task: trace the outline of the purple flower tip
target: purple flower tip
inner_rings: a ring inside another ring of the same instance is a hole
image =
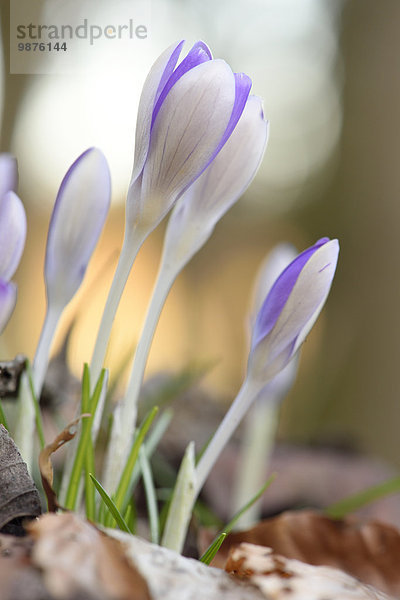
[[[266,298],[259,312],[254,326],[251,349],[249,360],[249,373],[256,364],[256,371],[268,380],[286,365],[300,346],[316,320],[327,298],[335,272],[338,257],[339,247],[338,241],[327,238],[322,238],[312,246],[304,251],[291,262],[276,280]]]

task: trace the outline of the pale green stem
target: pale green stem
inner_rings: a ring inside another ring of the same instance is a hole
[[[33,461],[34,431],[35,429],[35,415],[34,406],[27,374],[25,373],[21,379],[19,395],[19,406],[15,439],[22,456],[28,467],[31,472]],[[59,319],[62,313],[64,307],[51,306],[51,303],[48,307],[43,325],[32,368],[33,378],[33,385],[36,397],[39,399],[48,365],[51,346]]]
[[[91,393],[93,392],[101,372],[103,365],[115,316],[128,278],[135,259],[147,235],[137,229],[126,230],[124,240],[118,263],[104,310],[93,353],[90,369],[90,377]],[[60,492],[60,502],[62,503],[65,499],[79,441],[80,435],[80,430],[68,447],[66,460],[64,468]],[[92,428],[93,445],[96,440],[101,421],[106,394],[102,393],[96,412]]]
[[[59,320],[64,309],[64,307],[53,306],[49,303],[45,319],[39,341],[36,351],[32,366],[33,384],[34,389],[37,399],[40,396],[42,389],[49,361],[50,350],[51,346]]]
[[[91,391],[93,391],[102,369],[108,345],[112,327],[122,295],[133,264],[138,252],[144,241],[145,237],[135,230],[134,232],[126,231],[122,248],[118,263],[104,310],[99,328],[90,366],[91,386]]]
[[[269,461],[273,449],[278,420],[279,405],[272,396],[263,397],[262,395],[250,409],[245,420],[245,425],[241,442],[238,466],[236,473],[232,509],[232,515],[240,511],[250,498],[254,497],[266,480]],[[255,503],[241,516],[236,525],[239,530],[251,527],[260,519],[262,499]]]
[[[136,423],[138,399],[151,345],[159,318],[166,299],[175,279],[181,268],[177,266],[173,267],[162,261],[154,288],[150,304],[146,316],[135,354],[126,393],[124,400],[115,411],[110,442],[108,446],[104,479],[106,489],[112,492],[116,489],[120,475],[121,467],[124,463],[130,447]]]
[[[255,399],[262,386],[258,385],[246,378],[240,390],[203,454],[196,468],[196,497],[198,496],[210,472],[226,444]]]

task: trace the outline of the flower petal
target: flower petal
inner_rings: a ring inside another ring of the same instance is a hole
[[[226,129],[235,102],[235,79],[229,66],[223,60],[214,60],[200,64],[183,75],[173,87],[165,99],[153,128],[148,156],[143,172],[143,176],[140,212],[144,222],[163,218],[177,198],[201,173],[213,155]]]
[[[187,191],[190,196],[195,196],[195,200],[190,202],[190,209],[197,222],[204,216],[215,224],[232,205],[244,192],[250,184],[258,169],[266,147],[268,132],[268,123],[264,120],[261,107],[261,100],[255,96],[250,96],[239,121],[232,134],[222,149],[209,166]],[[185,198],[181,197],[180,204]]]
[[[4,195],[5,193],[11,190],[16,192],[18,180],[18,173],[17,162],[15,158],[10,154],[6,153],[2,153],[0,156],[0,200]]]
[[[212,59],[211,51],[204,42],[198,41],[192,48],[187,55],[173,72],[170,76],[160,93],[154,108],[152,119],[152,126],[163,102],[173,86],[185,73],[196,66]]]
[[[10,318],[15,306],[17,297],[17,289],[14,283],[5,281],[4,279],[0,279],[0,333],[2,333]]]
[[[15,272],[19,263],[24,247],[26,236],[26,230],[27,226],[25,210],[21,201],[17,195],[12,191],[8,191],[3,197],[0,197],[0,238],[1,242],[0,251],[0,278],[7,281],[11,279]]]
[[[260,381],[266,382],[287,365],[300,346],[316,320],[328,296],[337,264],[339,245],[337,240],[327,241],[325,238],[304,252],[288,266],[275,283],[266,299],[257,319],[253,336],[252,347],[249,358],[248,371],[250,375]]]
[[[96,245],[105,221],[109,209],[111,189],[110,175],[107,162],[101,151],[95,148],[91,148],[84,152],[72,165],[63,179],[58,193],[49,228],[46,253],[45,274],[48,300],[62,307],[66,305],[76,292],[82,282],[89,260]]]
[[[165,237],[164,254],[168,256],[168,260],[183,260],[187,262],[209,238],[217,222],[248,187],[257,171],[263,155],[267,139],[268,124],[264,119],[261,108],[261,99],[251,96],[235,129],[223,148],[208,167],[179,199],[171,215]]]
[[[268,335],[275,325],[281,312],[285,305],[303,268],[313,254],[323,245],[329,240],[326,238],[321,238],[317,243],[300,254],[283,272],[274,283],[257,317],[254,330],[252,345],[253,347],[259,343],[262,339]]]
[[[159,96],[164,88],[174,69],[180,54],[184,41],[181,41],[172,45],[163,52],[153,65],[144,83],[139,104],[137,119],[135,139],[135,152],[134,165],[132,175],[132,180],[135,180],[142,170],[147,156],[150,142],[150,133],[154,108]]]

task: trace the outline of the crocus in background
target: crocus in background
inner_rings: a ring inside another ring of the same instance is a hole
[[[35,395],[39,398],[48,364],[51,345],[62,312],[80,287],[89,262],[102,230],[109,210],[111,193],[111,180],[108,164],[102,152],[96,148],[89,148],[72,164],[62,181],[56,200],[50,222],[46,247],[45,276],[47,307],[45,318],[32,366],[33,384]],[[34,421],[33,408],[26,376],[22,379],[20,397],[20,415],[16,437],[20,451],[29,466],[31,458]]]
[[[178,274],[210,237],[217,222],[245,191],[256,174],[265,150],[268,134],[268,124],[263,115],[261,99],[255,96],[250,96],[237,125],[229,139],[216,157],[202,174],[179,199],[172,212],[166,232],[161,262],[151,301],[137,347],[124,401],[117,409],[114,416],[111,443],[108,450],[104,482],[108,490],[113,490],[117,484],[119,473],[131,441],[135,423],[138,398],[150,347],[161,311],[167,296]]]
[[[231,514],[236,514],[250,499],[255,496],[266,480],[266,475],[277,427],[279,407],[294,382],[298,368],[298,353],[261,391],[246,414],[242,435],[237,469],[235,474],[232,507]],[[271,250],[261,265],[256,278],[248,323],[248,329],[252,329],[265,298],[280,274],[296,257],[297,253],[295,247],[287,243],[281,243]],[[261,499],[244,512],[236,524],[238,529],[248,528],[260,519],[261,513]]]
[[[276,280],[263,303],[254,324],[246,375],[243,385],[196,467],[197,480],[196,485],[198,494],[223,448],[254,400],[271,380],[288,365],[298,351],[319,315],[328,296],[336,268],[339,250],[338,241],[323,238],[302,253],[286,267]]]
[[[0,155],[0,333],[3,331],[10,318],[15,306],[17,297],[17,289],[15,284],[10,281],[16,271],[22,255],[25,243],[27,226],[25,210],[21,201],[15,192],[18,180],[17,163],[15,158],[5,153]]]
[[[146,238],[173,206],[178,199],[201,174],[215,158],[235,128],[246,104],[252,81],[244,74],[234,74],[231,69],[223,60],[213,59],[209,48],[202,41],[195,43],[184,59],[177,65],[183,42],[170,46],[155,62],[144,84],[139,105],[136,130],[134,166],[126,204],[126,219],[124,240],[120,257],[99,330],[91,363],[92,381],[96,381],[103,363],[114,317],[125,285],[137,253]]]

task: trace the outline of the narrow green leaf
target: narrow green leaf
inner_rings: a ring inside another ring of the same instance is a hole
[[[130,483],[133,469],[138,457],[140,447],[158,411],[158,407],[153,407],[153,408],[144,420],[137,432],[130,452],[116,491],[114,499],[115,504],[119,510],[123,510],[128,502]]]
[[[135,504],[133,499],[133,497],[128,505],[128,506],[124,516],[124,519],[127,525],[132,533],[135,534],[136,526],[136,511]]]
[[[145,492],[150,527],[151,541],[157,545],[159,542],[159,519],[157,502],[155,489],[151,469],[144,446],[143,444],[139,451],[139,461],[142,473]]]
[[[95,471],[94,448],[93,447],[92,437],[90,434],[85,455],[85,461],[84,465],[85,471],[85,500],[86,518],[91,521],[95,523],[96,517],[95,490],[93,482],[89,474],[93,474]]]
[[[34,390],[33,377],[31,367],[29,362],[27,360],[27,371],[30,390],[33,403],[34,407],[36,428],[38,436],[41,449],[45,448],[45,440],[40,408],[39,402],[37,398]]]
[[[119,528],[123,531],[128,533],[132,533],[129,528],[118,509],[113,501],[107,493],[102,486],[93,475],[91,472],[89,476],[100,495],[106,507],[112,516],[115,520]]]
[[[264,493],[269,487],[276,478],[276,474],[273,473],[266,482],[255,495],[251,498],[249,502],[235,514],[231,520],[223,529],[224,532],[227,533],[231,532],[233,528],[242,515],[256,502],[259,500]]]
[[[340,519],[366,505],[386,496],[400,491],[400,477],[396,477],[381,483],[373,486],[369,488],[333,504],[324,510],[324,513],[331,518],[336,519]]]
[[[226,537],[227,533],[222,531],[217,537],[210,545],[204,553],[199,560],[205,564],[209,565],[221,546]]]
[[[89,447],[91,443],[91,430],[95,413],[102,389],[106,371],[103,369],[97,382],[95,389],[90,399],[90,378],[88,366],[85,364],[82,382],[82,398],[81,405],[82,409],[90,409],[90,417],[86,419],[82,422],[80,435],[76,454],[71,474],[65,502],[65,507],[71,510],[75,510],[78,495],[82,472],[88,452],[90,453]],[[82,410],[83,415],[86,412]],[[90,461],[90,455],[88,460]]]

